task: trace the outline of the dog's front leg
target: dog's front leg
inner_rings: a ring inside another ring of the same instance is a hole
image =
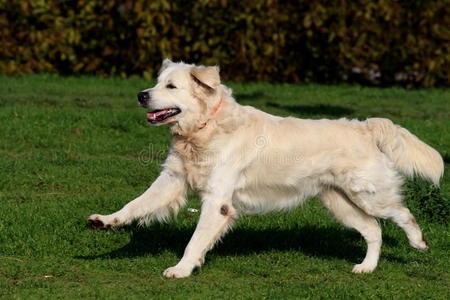
[[[186,184],[184,178],[180,175],[169,170],[165,169],[147,190],[143,194],[127,204],[121,210],[109,215],[102,215],[96,214],[92,215],[88,218],[88,222],[96,229],[108,229],[131,223],[133,220],[146,217],[159,219],[163,219],[169,217],[171,210],[175,215],[181,206],[185,204]]]
[[[228,199],[217,197],[206,197],[203,200],[199,222],[193,235],[185,250],[183,257],[177,265],[169,268],[164,271],[164,276],[171,278],[181,278],[189,276],[192,272],[194,268],[201,266],[203,263],[206,252],[212,248],[217,240],[223,235],[230,226],[236,216],[236,212],[231,203],[231,197]]]

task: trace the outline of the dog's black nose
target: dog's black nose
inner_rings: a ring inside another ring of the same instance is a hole
[[[139,92],[137,95],[138,100],[141,105],[144,106],[146,105],[149,99],[149,95],[148,92]]]

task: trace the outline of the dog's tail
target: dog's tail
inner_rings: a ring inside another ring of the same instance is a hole
[[[367,120],[367,125],[379,149],[389,157],[394,163],[397,169],[407,176],[411,177],[416,174],[424,178],[431,180],[437,187],[444,170],[444,163],[442,157],[437,151],[420,140],[406,129],[396,125],[388,119],[378,118],[371,118]]]

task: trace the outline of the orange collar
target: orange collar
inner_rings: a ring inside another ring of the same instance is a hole
[[[222,105],[223,103],[223,99],[222,97],[219,103],[214,109],[211,113],[210,117],[205,122],[200,125],[199,129],[204,129],[202,128],[206,127],[208,121],[212,119],[215,116]]]

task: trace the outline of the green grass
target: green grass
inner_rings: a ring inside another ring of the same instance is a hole
[[[177,280],[163,278],[161,274],[164,269],[177,263],[195,227],[198,215],[182,209],[176,223],[140,228],[133,226],[110,232],[89,230],[86,226],[86,217],[93,213],[112,213],[144,191],[157,175],[169,143],[168,128],[147,126],[145,112],[136,105],[135,94],[151,84],[138,79],[102,79],[87,77],[28,76],[24,77],[0,77],[0,298],[118,298],[237,299],[298,299],[302,298],[345,299],[359,298],[416,299],[449,299],[449,228],[448,221],[450,186],[450,90],[431,90],[407,91],[400,89],[380,89],[345,86],[245,84],[230,84],[241,103],[255,106],[270,113],[308,118],[348,118],[387,117],[407,128],[439,151],[446,159],[446,173],[439,191],[422,180],[408,181],[405,187],[406,202],[416,216],[430,244],[430,251],[422,253],[410,247],[402,231],[390,222],[382,222],[384,243],[379,267],[373,274],[357,275],[350,272],[353,265],[361,261],[365,253],[365,243],[358,233],[343,227],[331,218],[319,202],[313,199],[302,207],[288,212],[246,217],[238,221],[234,229],[207,256],[206,264],[187,279]],[[198,198],[192,193],[188,207],[200,208]]]

